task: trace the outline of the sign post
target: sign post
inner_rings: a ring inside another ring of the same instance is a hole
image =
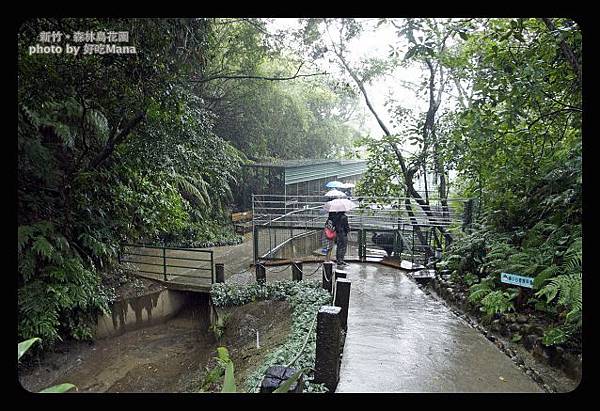
[[[504,283],[515,285],[527,288],[533,288],[533,282],[534,278],[530,277],[522,276],[514,274],[505,273],[501,273],[501,282]]]
[[[529,294],[524,288],[533,289],[533,284],[534,278],[507,273],[501,273],[501,282],[508,284],[516,285],[523,288],[519,288],[519,295],[517,296],[516,305],[521,308],[526,302],[527,298]]]

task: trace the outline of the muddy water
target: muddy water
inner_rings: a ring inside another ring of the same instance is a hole
[[[77,344],[44,358],[43,364],[21,374],[20,380],[23,387],[31,391],[38,391],[50,385],[68,382],[76,385],[79,392],[197,392],[202,375],[203,367],[214,353],[215,345],[207,330],[208,325],[207,306],[204,301],[196,301],[174,318],[162,324],[139,330],[129,332],[117,337],[97,341],[92,344]]]
[[[512,361],[483,336],[454,314],[440,302],[425,294],[400,271],[388,267],[353,264],[348,268],[348,278],[352,281],[348,323],[348,332],[345,343],[339,382],[336,392],[543,392],[541,388],[519,369]]]

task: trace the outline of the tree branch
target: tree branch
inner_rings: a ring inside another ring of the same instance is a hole
[[[570,47],[566,43],[561,35],[559,35],[559,41],[560,47],[566,59],[572,67],[576,74],[578,79],[580,85],[582,80],[582,75],[581,68],[579,64],[575,55]],[[557,29],[549,18],[542,18],[542,20],[548,28],[553,36]]]
[[[112,135],[109,139],[106,145],[102,151],[94,158],[90,164],[90,168],[96,168],[102,164],[113,152],[116,146],[122,142],[130,133],[145,117],[146,113],[144,112],[140,112],[126,124],[124,128],[117,133]]]
[[[206,78],[200,79],[195,79],[189,80],[190,82],[203,83],[218,79],[255,79],[260,80],[275,81],[290,80],[302,77],[308,77],[320,75],[325,75],[330,74],[326,72],[318,73],[303,74],[299,74],[300,70],[304,63],[301,63],[296,72],[293,76],[287,77],[270,77],[251,75],[221,75],[211,76]]]

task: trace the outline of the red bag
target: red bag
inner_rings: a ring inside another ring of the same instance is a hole
[[[336,233],[335,228],[332,221],[328,219],[325,225],[324,232],[327,239],[332,240],[336,238]]]

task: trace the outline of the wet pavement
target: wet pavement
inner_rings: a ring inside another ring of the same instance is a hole
[[[380,265],[355,264],[345,269],[352,282],[348,318],[348,333],[346,337],[337,392],[521,392],[542,393],[542,389],[526,375],[503,353],[482,335],[452,313],[443,303],[424,293],[402,271]]]

